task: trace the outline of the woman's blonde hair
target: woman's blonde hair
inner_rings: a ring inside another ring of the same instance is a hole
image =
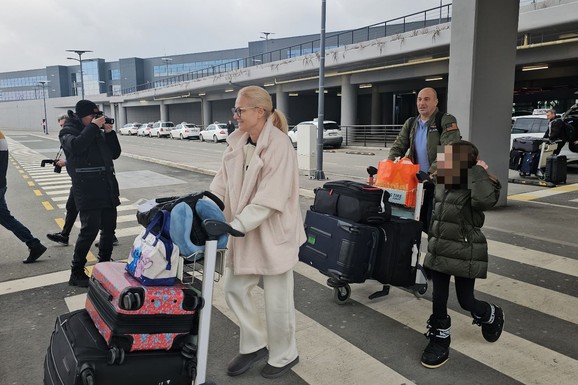
[[[279,128],[282,132],[287,133],[288,131],[288,124],[285,115],[280,111],[274,108],[272,103],[272,99],[269,93],[264,89],[258,86],[248,86],[239,90],[238,95],[247,99],[251,107],[261,107],[265,112],[265,118],[267,119],[272,115],[272,122],[275,127]]]

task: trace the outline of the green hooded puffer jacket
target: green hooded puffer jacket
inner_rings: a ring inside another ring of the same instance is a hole
[[[488,260],[487,241],[481,230],[485,218],[484,211],[494,206],[498,200],[501,187],[499,181],[493,181],[483,167],[476,165],[469,170],[469,184],[472,189],[448,189],[442,184],[436,185],[434,210],[429,233],[428,248],[424,263],[426,268],[455,276],[469,278],[486,278]]]

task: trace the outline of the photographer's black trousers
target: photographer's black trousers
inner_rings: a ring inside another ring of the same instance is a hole
[[[98,252],[99,261],[110,261],[113,248],[113,240],[116,227],[117,212],[116,207],[87,210],[80,210],[79,214],[81,223],[81,229],[75,247],[72,263],[72,271],[80,272],[84,269],[87,259],[87,255],[92,244],[95,240],[100,228],[101,234],[99,244],[99,254]]]

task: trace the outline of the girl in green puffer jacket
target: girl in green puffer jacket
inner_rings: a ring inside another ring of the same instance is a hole
[[[498,180],[487,172],[488,166],[483,160],[478,159],[478,150],[472,143],[465,141],[456,141],[443,147],[443,153],[438,153],[437,164],[437,185],[435,189],[434,209],[429,231],[428,248],[424,263],[430,274],[433,284],[433,313],[427,322],[426,336],[430,340],[422,355],[421,362],[425,367],[436,368],[442,365],[448,360],[449,354],[451,320],[447,312],[450,277],[454,275],[457,296],[460,306],[471,313],[474,319],[473,323],[481,326],[483,337],[490,342],[496,342],[501,334],[504,322],[504,312],[499,306],[478,300],[474,297],[475,278],[486,278],[488,261],[487,242],[481,230],[485,217],[483,212],[497,203],[501,186]]]

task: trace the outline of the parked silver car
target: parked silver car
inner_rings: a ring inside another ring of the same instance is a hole
[[[169,121],[158,121],[153,124],[153,126],[149,133],[149,137],[169,137],[171,132],[174,127],[174,123]]]

